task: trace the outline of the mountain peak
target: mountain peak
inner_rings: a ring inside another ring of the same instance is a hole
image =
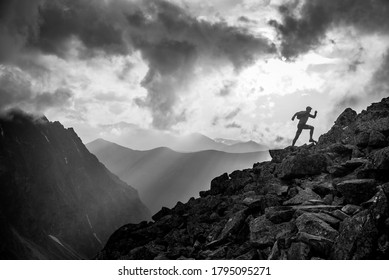
[[[50,122],[44,117],[37,118],[21,111],[13,111],[0,120],[0,217],[2,221],[2,237],[5,245],[0,248],[0,257],[23,259],[49,258],[54,259],[78,258],[78,256],[91,257],[101,248],[111,231],[125,223],[141,221],[148,218],[148,210],[141,202],[135,189],[120,180],[106,169],[86,148],[73,129],[66,129],[58,122]]]

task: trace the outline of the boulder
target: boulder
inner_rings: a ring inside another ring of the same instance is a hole
[[[352,180],[347,180],[340,183],[336,184],[336,188],[343,196],[346,202],[352,204],[358,205],[365,201],[369,199],[376,193],[377,189],[376,186],[378,185],[374,179],[354,179]]]
[[[338,229],[340,224],[341,220],[336,217],[335,217],[323,212],[318,212],[320,213],[313,213],[313,215],[314,215],[328,224],[335,229]]]
[[[348,215],[352,216],[353,215],[362,210],[362,207],[361,207],[357,205],[348,204],[343,207],[342,207],[341,211]]]
[[[293,217],[295,211],[296,210],[291,207],[283,206],[276,207],[278,206],[274,207],[270,207],[265,209],[265,214],[266,218],[275,224],[277,224],[286,222],[290,221]]]
[[[241,210],[232,216],[227,222],[220,235],[219,239],[224,239],[232,235],[238,230],[240,229],[246,218],[246,212],[245,210]]]
[[[374,130],[370,133],[369,138],[368,145],[375,148],[384,147],[387,145],[386,137],[380,132],[375,130]]]
[[[309,259],[310,250],[310,246],[306,243],[302,242],[295,242],[293,243],[292,243],[288,251],[287,255],[289,260],[304,260]]]
[[[297,240],[298,240],[307,244],[308,244],[315,255],[319,255],[324,257],[328,257],[330,255],[332,247],[334,243],[334,241],[321,236],[312,235],[305,232],[299,232],[297,235]]]
[[[250,233],[250,241],[252,245],[258,248],[265,248],[271,246],[275,243],[277,234],[278,234],[284,231],[290,231],[293,226],[291,223],[287,223],[275,224],[268,220],[265,215],[263,215],[253,220],[249,223]]]
[[[326,196],[324,195],[332,194],[335,190],[334,186],[333,186],[332,182],[320,182],[322,183],[314,184],[312,187],[312,189],[313,191],[321,196]]]
[[[302,204],[307,201],[312,200],[316,200],[320,199],[320,196],[310,189],[303,189],[299,188],[298,191],[297,195],[296,195],[290,199],[284,202],[283,205],[295,205]]]
[[[302,153],[288,158],[284,160],[279,168],[279,177],[282,179],[290,179],[303,177],[311,175],[317,175],[322,173],[326,171],[327,165],[327,161],[326,157],[322,154],[304,154]]]
[[[348,215],[342,211],[338,209],[334,211],[331,214],[335,217],[342,221],[346,219],[347,218],[349,218],[349,215]]]
[[[313,235],[321,236],[330,240],[334,241],[338,235],[339,233],[328,224],[314,214],[312,213],[304,213],[296,219],[296,225],[299,231],[300,232],[304,232]]]
[[[269,153],[272,159],[272,162],[275,163],[281,163],[290,153],[290,151],[286,149],[278,149],[274,150],[269,150]]]
[[[371,154],[370,157],[372,160],[373,164],[376,169],[385,170],[389,170],[389,147],[388,147],[381,149]]]
[[[156,221],[160,220],[163,217],[171,214],[172,212],[172,210],[166,207],[162,207],[162,209],[154,215],[152,217],[153,220]]]
[[[217,194],[224,193],[231,183],[229,179],[229,177],[227,173],[224,173],[224,174],[220,176],[215,178],[211,181],[210,192],[211,195],[215,195]]]
[[[363,148],[367,146],[368,146],[370,137],[370,133],[366,131],[363,131],[358,134],[357,134],[355,138],[355,142],[357,146]]]
[[[339,236],[335,243],[332,258],[335,259],[345,260],[356,259],[369,259],[373,257],[377,239],[378,237],[378,231],[373,220],[369,214],[368,210],[359,213],[352,217],[348,218],[340,225]]]

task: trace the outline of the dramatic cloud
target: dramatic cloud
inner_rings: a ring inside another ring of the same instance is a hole
[[[38,9],[42,0],[31,0],[27,1],[23,0],[2,0],[0,3],[0,63],[7,61],[12,60],[25,45],[29,39],[38,36],[38,18],[39,20]]]
[[[142,84],[149,94],[144,98],[136,98],[135,103],[150,110],[153,118],[153,125],[157,128],[166,129],[178,122],[185,120],[185,112],[174,107],[195,73],[195,67],[198,61],[207,61],[209,67],[230,63],[237,71],[252,63],[260,55],[274,52],[275,48],[268,39],[250,34],[246,30],[227,25],[224,21],[213,23],[193,17],[182,8],[163,0],[130,1],[122,0],[103,1],[85,0],[60,0],[42,1],[19,0],[4,2],[1,7],[0,21],[4,27],[0,28],[0,63],[13,52],[39,52],[45,54],[53,54],[65,59],[69,53],[77,53],[81,60],[104,53],[108,55],[127,55],[138,50],[150,68]],[[125,78],[125,73],[118,75]]]
[[[67,106],[69,105],[73,95],[71,90],[64,88],[59,88],[52,92],[38,92],[33,89],[33,84],[30,77],[25,73],[19,69],[15,68],[8,68],[2,67],[0,73],[0,110],[8,109],[14,107],[19,107],[37,112],[41,112],[47,108]]]
[[[342,26],[346,27],[348,26],[353,27],[362,33],[372,33],[376,32],[389,33],[389,1],[385,0],[307,0],[305,1],[297,0],[279,7],[279,11],[282,16],[282,23],[272,20],[270,24],[276,27],[281,37],[281,52],[284,57],[292,59],[301,54],[305,53],[323,43],[324,39],[332,39],[326,37],[326,32],[332,28]]]

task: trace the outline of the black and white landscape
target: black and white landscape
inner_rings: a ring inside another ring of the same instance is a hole
[[[138,189],[141,198],[153,214],[160,210],[163,206],[167,207],[171,207],[175,205],[177,201],[186,202],[189,198],[198,196],[199,192],[208,189],[213,178],[225,172],[231,172],[238,169],[243,169],[252,166],[253,163],[264,161],[270,159],[268,151],[247,153],[229,153],[213,150],[206,150],[197,152],[185,153],[177,152],[165,147],[158,148],[146,151],[137,151],[114,144],[101,139],[99,139],[87,144],[87,147],[91,153],[95,154],[102,163],[122,180]]]
[[[385,0],[217,0],[213,1],[187,0],[2,0],[0,7],[0,259],[389,259],[388,166],[389,118],[389,2]]]

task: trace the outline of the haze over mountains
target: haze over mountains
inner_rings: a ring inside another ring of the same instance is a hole
[[[136,125],[124,122],[111,125],[102,125],[103,131],[109,131],[109,133],[101,133],[102,138],[106,140],[134,150],[149,150],[161,147],[166,147],[179,152],[194,152],[206,150],[212,150],[223,151],[233,153],[244,153],[261,151],[265,151],[270,148],[253,141],[243,141],[219,138],[212,139],[200,133],[193,133],[182,136],[167,132],[141,128]]]
[[[162,206],[172,207],[179,201],[187,201],[190,197],[198,195],[199,191],[207,189],[212,178],[225,172],[231,172],[237,169],[242,169],[250,167],[255,163],[269,159],[269,152],[235,153],[229,153],[213,150],[208,150],[190,153],[183,153],[177,152],[165,147],[158,148],[146,151],[133,150],[101,139],[99,139],[87,144],[87,147],[104,165],[121,179],[131,185],[138,190],[142,201],[148,206],[152,213],[160,210]],[[203,136],[199,135],[199,137],[192,142],[202,139],[206,140]],[[239,149],[237,145],[235,151]]]
[[[125,223],[140,222],[150,217],[149,211],[139,199],[137,191],[120,180],[103,166],[86,148],[72,128],[66,129],[58,122],[50,122],[45,118],[36,118],[20,112],[12,112],[0,118],[0,239],[0,259],[66,259],[91,258],[100,250],[112,232]]]

